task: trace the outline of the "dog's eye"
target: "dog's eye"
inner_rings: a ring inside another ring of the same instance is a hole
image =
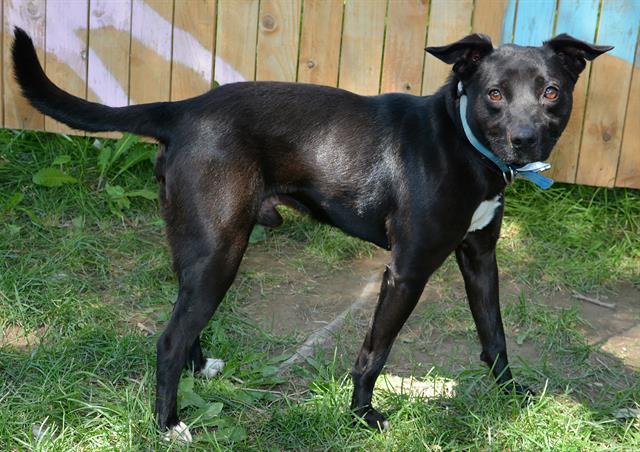
[[[555,86],[550,86],[545,89],[544,94],[543,94],[546,99],[551,100],[555,100],[557,99],[559,95],[559,91]]]
[[[502,100],[502,96],[501,92],[497,89],[493,89],[488,92],[488,95],[490,99],[490,100],[496,102]]]

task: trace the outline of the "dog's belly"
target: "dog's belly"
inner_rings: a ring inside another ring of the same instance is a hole
[[[380,221],[375,211],[366,211],[356,214],[354,210],[338,200],[318,200],[304,192],[283,194],[274,194],[263,199],[259,212],[257,222],[262,225],[269,227],[277,227],[284,221],[276,209],[277,205],[285,205],[306,214],[309,214],[318,221],[337,227],[348,234],[377,245],[389,250],[389,243],[384,225],[384,221]]]
[[[498,195],[492,199],[486,200],[480,203],[480,204],[476,209],[473,215],[467,232],[471,232],[482,229],[488,225],[494,218],[496,210],[502,204],[501,195]]]

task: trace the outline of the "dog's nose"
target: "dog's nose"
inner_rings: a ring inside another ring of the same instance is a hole
[[[514,149],[519,150],[529,149],[533,147],[537,144],[537,137],[534,129],[529,127],[520,127],[513,130],[511,134],[511,143]]]

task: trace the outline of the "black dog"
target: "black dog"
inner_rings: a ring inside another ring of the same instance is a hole
[[[503,213],[503,191],[519,166],[547,158],[569,119],[574,84],[586,63],[612,47],[595,46],[562,34],[538,47],[502,46],[494,50],[489,38],[476,33],[450,45],[425,49],[454,68],[451,78],[436,94],[424,97],[398,94],[365,97],[335,88],[302,84],[255,82],[230,84],[188,100],[113,108],[76,98],[55,86],[41,69],[31,40],[25,32],[16,28],[13,55],[15,74],[24,94],[36,109],[74,128],[90,131],[127,131],[156,138],[162,144],[156,166],[162,210],[180,289],[173,315],[157,345],[157,390],[156,409],[160,428],[190,440],[186,426],[178,421],[175,396],[182,368],[208,369],[200,348],[199,334],[215,311],[234,278],[255,223],[273,227],[283,220],[274,207],[282,203],[311,214],[317,219],[391,251],[391,262],[385,270],[376,311],[352,372],[354,386],[352,409],[372,427],[385,427],[384,417],[371,406],[373,387],[389,353],[393,342],[418,300],[429,277],[453,251],[460,267],[482,347],[481,359],[491,366],[498,382],[510,390],[527,391],[511,381],[500,311],[495,249]],[[485,158],[476,148],[490,152]]]

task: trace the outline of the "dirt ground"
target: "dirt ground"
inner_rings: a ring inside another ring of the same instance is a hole
[[[332,271],[322,270],[285,257],[275,257],[271,254],[255,248],[248,251],[242,266],[243,271],[257,271],[268,284],[253,288],[249,301],[242,305],[242,312],[276,335],[294,335],[301,345],[309,335],[330,323],[357,300],[367,282],[374,276],[378,285],[389,254],[379,251],[370,258],[357,260],[343,269]],[[471,316],[466,301],[462,279],[454,263],[448,262],[435,274],[427,285],[418,305],[398,337],[386,366],[396,375],[424,375],[434,366],[461,368],[478,363],[480,350]],[[640,290],[629,285],[622,285],[612,288],[606,302],[616,304],[613,310],[576,299],[572,293],[562,290],[532,293],[533,289],[502,276],[501,281],[501,301],[503,309],[523,297],[554,312],[574,308],[581,321],[579,328],[590,344],[599,344],[602,351],[618,359],[630,370],[640,370]],[[364,308],[351,313],[345,322],[325,344],[325,348],[332,349],[337,342],[342,354],[347,354],[349,360],[353,360],[363,338],[377,299],[377,290],[368,295]],[[527,333],[505,321],[510,362],[534,363],[539,359],[541,351],[535,341],[528,340]]]

